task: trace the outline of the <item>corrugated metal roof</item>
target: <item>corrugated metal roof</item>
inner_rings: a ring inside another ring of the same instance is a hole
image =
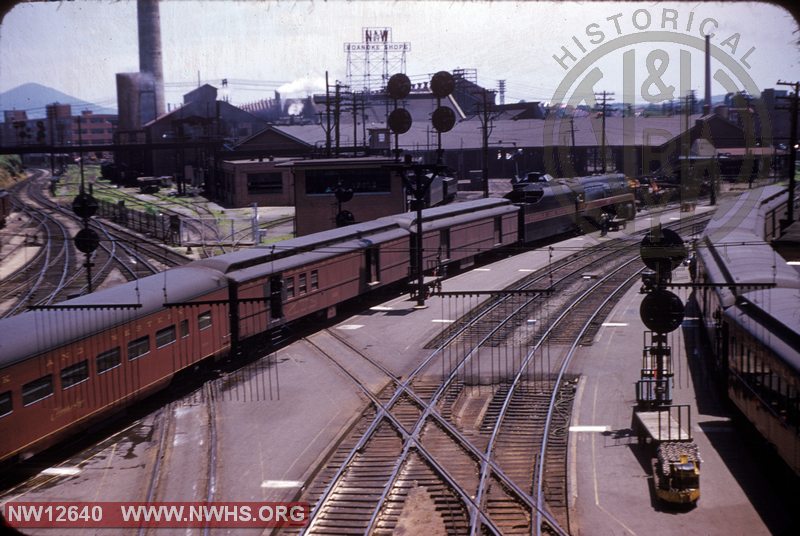
[[[571,146],[572,142],[572,127],[569,118],[527,119],[506,119],[501,117],[493,120],[490,140],[492,147],[541,147],[557,145]],[[658,147],[684,132],[686,119],[678,115],[669,117],[606,117],[606,143],[610,146],[643,145]],[[481,149],[483,141],[482,125],[478,116],[457,121],[453,129],[441,136],[444,150],[467,149]],[[408,150],[432,150],[436,148],[437,133],[426,116],[421,119],[415,118],[408,132],[399,136],[401,148]],[[602,144],[602,117],[573,117],[575,141],[576,147],[594,147]],[[326,141],[322,125],[275,125],[274,129],[283,131],[310,144]],[[340,130],[340,146],[345,147],[352,145],[352,130],[351,126]],[[370,123],[366,128],[386,128],[385,123]],[[689,117],[689,128],[693,127],[699,115]],[[363,143],[359,126],[358,140]]]

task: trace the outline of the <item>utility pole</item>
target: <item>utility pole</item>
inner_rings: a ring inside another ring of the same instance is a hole
[[[492,119],[489,112],[489,104],[487,101],[487,91],[482,89],[482,105],[479,117],[481,122],[482,136],[482,171],[483,195],[484,199],[489,197],[489,177],[488,163],[489,157],[489,137],[492,130],[491,121]]]
[[[603,91],[602,93],[595,93],[595,97],[602,97],[601,110],[602,108],[602,130],[601,157],[602,173],[606,173],[607,169],[606,158],[606,122],[607,102],[615,100],[611,96],[615,93]]]
[[[682,105],[683,110],[684,126],[683,132],[681,135],[681,153],[682,161],[680,167],[680,198],[682,206],[689,196],[689,188],[693,186],[690,176],[691,172],[690,159],[690,150],[691,138],[689,130],[689,123],[690,113],[689,109],[690,99],[690,93],[687,94]]]
[[[336,82],[334,102],[334,117],[335,139],[335,154],[338,158],[340,151],[340,131],[341,103],[340,84],[338,80]]]
[[[574,117],[571,116],[569,120],[570,122],[571,138],[571,142],[570,161],[572,165],[574,172],[575,166],[575,134],[574,121]]]
[[[790,111],[791,117],[790,147],[789,170],[789,182],[787,212],[787,218],[780,223],[783,232],[794,222],[795,173],[798,139],[798,98],[800,98],[800,82],[784,82],[779,80],[776,85],[793,86],[795,92],[790,97],[780,97],[785,100],[791,99]]]
[[[326,156],[330,158],[331,152],[331,118],[330,95],[330,91],[328,75],[328,71],[327,70],[325,75],[326,91]]]

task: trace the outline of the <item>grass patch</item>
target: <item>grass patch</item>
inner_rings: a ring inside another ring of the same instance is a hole
[[[293,234],[285,234],[287,235],[282,235],[267,237],[258,245],[266,245],[275,243],[294,238]]]
[[[8,188],[24,177],[24,169],[22,165],[20,157],[17,155],[0,155],[0,188]]]

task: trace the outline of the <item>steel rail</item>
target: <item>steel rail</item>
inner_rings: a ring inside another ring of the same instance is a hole
[[[30,283],[27,291],[4,316],[10,316],[17,313],[43,285],[48,273],[58,258],[64,259],[60,273],[57,273],[58,282],[55,288],[60,288],[68,278],[70,257],[67,245],[67,231],[64,225],[51,215],[44,211],[38,211],[26,206],[25,211],[30,214],[36,214],[36,219],[40,218],[41,226],[44,232],[45,245],[41,248],[44,252],[43,256],[38,256],[42,265],[37,277]],[[32,177],[24,183],[26,193],[34,202],[43,203],[36,196],[33,186],[45,174],[41,171],[38,176]],[[62,241],[55,236],[54,227],[58,229]],[[42,303],[53,297],[52,293],[47,297],[37,303]],[[57,247],[59,241],[61,245],[57,252],[52,251]]]
[[[204,385],[205,390],[209,423],[208,424],[209,443],[208,450],[209,461],[208,466],[208,473],[206,501],[212,503],[216,494],[217,478],[217,464],[218,458],[217,451],[218,435],[216,421],[216,401],[214,397],[214,392],[211,388],[209,382]],[[210,528],[207,524],[203,529],[203,535],[208,536],[210,533]]]
[[[540,335],[538,341],[521,362],[499,412],[485,451],[485,460],[490,459],[502,423],[508,412],[512,398],[526,368],[546,339],[574,309],[580,303],[592,292],[615,273],[611,273],[587,289],[579,296],[554,320],[550,324],[544,333]],[[476,502],[480,503],[485,482],[488,478],[489,472],[489,466],[485,461],[481,468],[480,484],[476,498]],[[552,411],[555,393],[557,393],[563,373],[560,373],[555,382],[548,414]],[[575,347],[588,326],[597,315],[602,307],[602,304],[576,338]],[[470,533],[474,535],[478,529],[475,523],[471,523]],[[543,507],[541,501],[537,496],[537,514]],[[635,260],[632,260],[617,268],[617,272]],[[547,426],[544,433],[547,438],[548,431]],[[603,305],[609,301],[605,300]]]
[[[531,509],[536,508],[532,497],[516,485],[513,481],[494,460],[487,458],[486,454],[473,445],[461,432],[439,413],[437,409],[433,406],[430,416],[436,424],[442,427],[444,431],[460,444],[476,461],[485,462],[491,468],[504,484],[512,488]],[[331,331],[332,336],[365,358],[390,378],[394,383],[399,385],[399,378],[392,373],[382,365],[364,356],[347,341]],[[413,401],[423,408],[427,407],[428,403],[417,395],[415,391],[410,389],[404,392]],[[386,406],[391,408],[391,404],[387,402]],[[519,308],[525,308],[525,304]],[[370,436],[365,431],[365,435]]]
[[[414,447],[460,497],[465,504],[471,504],[475,501],[469,494],[464,491],[447,469],[442,466],[422,445],[419,439],[413,437],[390,411],[387,404],[383,403],[350,372],[320,347],[305,337],[306,342],[312,346],[320,353],[331,361],[343,371],[371,401],[375,406],[381,423],[385,418],[403,438],[404,442],[414,442]],[[485,515],[481,513],[483,521],[497,534],[501,534],[492,521]],[[401,454],[401,467],[408,457],[407,448]],[[315,521],[318,512],[316,508],[309,517]],[[385,499],[382,495],[378,504],[378,511],[385,501]],[[315,524],[313,520],[303,533],[310,531]],[[372,528],[372,522],[367,528],[366,533],[370,532]],[[372,434],[365,434],[361,437],[370,437]],[[354,450],[359,452],[363,447]]]
[[[462,358],[448,378],[437,390],[429,403],[421,400],[409,385],[441,352],[449,344],[470,327],[504,304],[511,297],[507,296],[496,300],[467,323],[460,327],[412,371],[404,382],[400,383],[391,399],[386,403],[386,407],[392,407],[403,394],[409,394],[422,405],[425,410],[418,420],[413,439],[415,443],[419,442],[419,428],[431,416],[453,436],[459,440],[469,453],[479,461],[484,460],[484,454],[477,448],[434,409],[439,398],[476,350],[502,327],[502,323],[493,329],[487,336]],[[317,502],[310,516],[313,520],[357,453],[361,450],[371,436],[376,431],[384,416],[380,410],[370,425],[345,459]],[[523,490],[497,466],[495,462],[489,460],[490,465],[504,485],[513,490],[520,500],[530,508],[535,509],[537,505],[531,496]],[[586,253],[581,253],[570,259],[561,267],[580,261],[598,251],[594,250]],[[558,532],[558,523],[546,512],[545,517]],[[532,285],[548,274],[525,282],[521,288]],[[396,478],[405,456],[393,471],[393,479]],[[611,246],[603,245],[600,250],[612,250],[609,254],[617,252]],[[376,510],[370,523],[372,528],[378,511]],[[563,277],[560,281],[578,272],[581,268]],[[522,307],[526,306],[534,299],[530,298]],[[383,496],[383,501],[388,494],[385,488]],[[562,535],[567,533],[560,528]]]
[[[638,277],[646,268],[643,267],[617,286],[596,309],[594,313],[582,328],[564,359],[556,379],[546,419],[539,459],[539,465],[537,470],[536,493],[538,506],[541,507],[543,499],[542,490],[547,443],[554,408],[559,386],[581,339],[603,309],[611,299],[634,279]],[[541,521],[538,514],[541,510],[537,508],[536,536],[541,536]],[[615,273],[610,273],[595,284],[590,291],[615,275]],[[618,267],[617,273],[638,259],[634,258]],[[679,222],[676,226],[680,228],[685,225],[690,223],[694,226],[695,221],[690,222]],[[584,292],[584,298],[589,294]]]
[[[536,493],[538,505],[541,507],[543,501],[542,488],[544,477],[544,468],[548,439],[553,413],[556,403],[556,397],[564,375],[579,344],[581,339],[592,323],[599,315],[603,308],[613,297],[627,286],[630,282],[638,277],[646,268],[641,268],[616,287],[596,309],[581,329],[563,360],[562,365],[559,370],[551,396],[550,404],[546,418],[539,458],[539,466],[537,470]],[[591,291],[602,285],[606,281],[616,274],[611,273],[599,281],[576,302],[573,307],[584,300]],[[634,258],[624,264],[617,269],[616,273],[638,260],[638,258]],[[536,534],[541,535],[541,524],[537,512]]]
[[[386,413],[383,409],[378,409],[377,413],[368,427],[343,461],[336,473],[324,490],[310,514],[310,519],[314,519],[338,483],[344,475],[355,456],[364,446],[380,425]],[[456,338],[473,323],[479,320],[501,304],[503,300],[499,300],[469,323],[463,326],[451,335],[419,365],[411,372],[406,380],[402,382],[398,382],[398,386],[394,394],[385,405],[389,408],[393,406],[403,393],[413,393],[409,386],[412,380],[451,342]],[[301,533],[306,534],[308,528]],[[471,445],[468,441],[465,442]]]
[[[410,446],[410,441],[417,443],[421,441],[420,434],[429,417],[433,414],[439,414],[434,409],[441,396],[451,384],[470,358],[508,322],[521,310],[532,302],[534,298],[530,298],[522,305],[518,307],[501,322],[495,326],[476,344],[463,357],[433,394],[429,402],[423,405],[423,410],[411,435],[411,439],[404,445],[403,455],[395,466],[389,484],[385,487],[381,497],[381,503],[385,501],[393,486],[394,482],[397,478]],[[518,496],[532,508],[536,508],[532,501],[527,501],[528,495],[502,473],[498,471],[498,476],[502,474],[503,483],[513,490]],[[506,297],[499,300],[479,317],[473,320],[470,325],[475,324],[481,318],[510,298]],[[558,533],[567,534],[548,513],[546,516]],[[478,507],[470,512],[472,520],[485,516]],[[370,522],[369,529],[373,528],[380,511],[379,507],[373,512],[373,516]],[[405,390],[407,385],[421,369],[421,364],[402,385]],[[489,463],[487,458],[482,452],[477,461],[487,464]],[[396,393],[390,401],[390,405],[394,403],[398,397]],[[446,346],[446,342],[438,349],[437,353]],[[529,281],[526,285],[532,285],[534,281]],[[574,271],[568,275],[574,275]]]
[[[459,372],[476,350],[482,346],[488,340],[519,310],[528,305],[533,299],[532,297],[527,303],[519,308],[507,318],[490,331],[485,337],[470,350],[451,372],[449,376],[433,394],[429,403],[423,405],[423,411],[419,418],[412,434],[412,438],[415,442],[419,441],[419,437],[421,430],[428,418],[433,414],[438,414],[434,408],[442,394],[450,385]],[[381,498],[381,503],[385,501],[392,488],[393,482],[397,477],[403,462],[407,456],[408,444],[406,444],[403,455],[400,460],[396,465],[391,478],[392,482],[386,486]],[[419,373],[423,366],[427,365],[427,360],[410,374],[408,379],[401,385],[387,405],[392,406],[399,397],[400,391],[409,391],[407,387],[409,382]],[[554,530],[563,534],[567,534],[549,513],[545,513],[545,518]],[[505,484],[516,492],[523,499],[527,497],[527,493],[520,489],[514,482],[509,479]],[[533,508],[537,513],[537,522],[540,526],[540,520],[543,512],[541,500],[541,497],[537,497],[537,501]],[[373,513],[373,517],[369,526],[370,531],[374,526],[380,509],[378,508]],[[484,464],[487,464],[487,460],[490,456],[482,455],[477,458]],[[594,288],[599,285],[611,275],[604,278],[591,288]],[[577,273],[574,271],[561,279],[561,281]],[[439,352],[452,338],[435,350]],[[475,511],[471,516],[473,522],[472,527],[474,531]],[[613,248],[604,245],[600,249],[601,251]],[[592,253],[588,253],[579,257],[580,260]],[[487,315],[489,310],[494,310],[493,306],[480,317]],[[479,318],[475,318],[470,324],[475,324]],[[497,301],[498,306],[505,298]],[[566,315],[566,311],[559,319]],[[580,303],[581,299],[574,304]],[[620,266],[617,271],[622,270]],[[636,259],[632,259],[628,264]],[[616,253],[615,249],[612,253]],[[553,393],[557,393],[556,389]],[[550,410],[552,413],[552,405]],[[459,432],[458,436],[462,436]],[[483,482],[485,485],[485,478]],[[572,307],[568,310],[571,311]]]

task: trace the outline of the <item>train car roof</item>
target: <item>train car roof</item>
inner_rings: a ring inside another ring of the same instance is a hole
[[[229,272],[227,276],[231,281],[242,283],[252,279],[262,278],[271,274],[279,274],[292,269],[317,263],[348,253],[361,250],[390,241],[409,236],[409,232],[401,227],[387,229],[383,232],[337,243],[332,243],[325,246],[287,256],[265,261],[265,262]]]
[[[477,213],[473,211],[457,213],[435,219],[423,220],[423,233],[432,230],[448,228],[472,222],[478,219],[484,219],[511,213],[515,213],[520,210],[519,206],[511,204],[505,204],[482,209]],[[413,222],[409,229],[412,234],[416,234],[416,226]]]
[[[724,200],[719,205],[712,218],[705,227],[704,235],[716,242],[724,239],[727,234],[742,230],[747,230],[756,234],[764,240],[765,220],[765,214],[771,209],[786,201],[787,191],[784,187],[773,185],[749,190],[734,198]]]
[[[752,284],[773,284],[779,288],[800,288],[800,272],[788,265],[786,260],[758,236],[751,232],[739,230],[729,232],[716,243],[706,236],[697,247],[697,254],[708,275],[708,282],[719,284],[733,283],[741,285]],[[720,297],[723,308],[734,304],[735,295],[746,291],[748,289],[738,289],[735,293],[728,287],[713,289]]]
[[[471,214],[477,211],[481,211],[499,207],[508,206],[511,202],[504,198],[480,198],[482,199],[452,203],[437,207],[430,208],[422,210],[423,223],[438,219],[448,218],[463,214]],[[400,214],[390,217],[396,221],[402,226],[409,228],[415,225],[417,212],[413,211]]]
[[[374,244],[390,239],[394,235],[390,232],[400,227],[407,228],[413,224],[416,218],[416,213],[408,212],[383,217],[378,219],[289,239],[269,245],[259,246],[196,261],[191,265],[208,267],[224,273],[229,273],[272,262],[276,262],[286,257],[312,251],[318,248],[325,248],[353,240],[366,239]],[[449,204],[423,210],[424,221],[448,217],[458,214],[468,213],[493,207],[508,205],[510,201],[500,198],[490,198]]]
[[[165,302],[179,303],[192,301],[215,290],[226,288],[227,284],[223,274],[205,267],[180,267],[59,303],[57,309],[44,309],[27,311],[0,321],[0,369],[47,350],[54,349],[117,325],[162,309]],[[123,305],[137,305],[129,308],[102,308]],[[94,305],[99,308],[84,308]]]
[[[355,238],[372,237],[398,227],[398,223],[391,215],[371,221],[364,222],[281,241],[269,245],[257,246],[196,261],[192,265],[211,267],[223,273],[227,273],[270,262],[276,261],[291,255],[295,255],[321,247],[327,247],[352,240]]]
[[[800,308],[800,289],[771,289],[767,290],[749,292],[739,297],[735,306],[725,311],[724,316],[727,320],[739,326],[765,346],[771,349],[798,373],[800,373]]]

